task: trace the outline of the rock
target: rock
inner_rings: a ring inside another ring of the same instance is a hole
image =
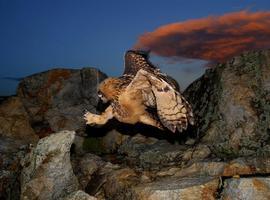
[[[125,140],[129,138],[131,136],[123,134],[114,129],[107,129],[103,130],[95,129],[91,129],[91,131],[89,131],[89,133],[88,137],[85,137],[82,143],[82,148],[84,152],[88,152],[93,153],[98,155],[107,154],[112,154],[117,153],[118,150]]]
[[[219,187],[219,180],[208,177],[178,179],[171,177],[173,178],[161,179],[163,180],[147,184],[139,185],[133,189],[133,195],[136,199],[145,200],[167,200],[165,199],[176,200],[180,199],[183,200],[195,199],[201,200],[203,199],[212,200],[216,199],[217,191]]]
[[[177,167],[173,167],[169,168],[165,168],[156,173],[157,176],[172,176],[176,174],[181,172],[182,171],[181,168]]]
[[[236,178],[232,178],[225,180],[224,187],[222,194],[222,199],[227,200],[239,199],[240,200],[256,200],[254,199],[263,200],[269,200],[270,198],[270,178],[268,177],[253,177],[251,178],[242,178],[238,179]]]
[[[14,140],[14,138],[12,138],[0,136],[0,199],[7,199],[18,200],[20,195],[20,173],[21,169],[20,162],[28,151],[28,146],[26,145],[24,140]]]
[[[78,179],[80,184],[81,188],[84,189],[88,186],[87,185],[91,179],[92,175],[98,171],[99,169],[104,167],[106,163],[106,162],[102,160],[99,156],[94,155],[94,154],[87,153],[82,156],[74,159],[73,158],[72,163],[74,172]]]
[[[31,126],[27,112],[25,110],[20,98],[16,97],[12,97],[7,99],[1,104],[0,105],[0,136],[3,136],[11,138],[15,140],[25,141],[24,142],[25,144],[29,144],[31,143],[35,144],[38,140],[38,138]]]
[[[70,161],[70,149],[75,136],[75,131],[62,131],[58,133],[53,134],[40,140],[35,148],[31,152],[27,158],[22,162],[23,168],[21,175],[21,199],[40,199],[40,200],[44,199],[48,200],[53,199],[57,199],[62,198],[73,192],[78,190],[78,181],[73,171]]]
[[[198,145],[194,148],[194,149],[192,157],[192,159],[197,161],[198,160],[202,160],[207,158],[211,153],[211,152],[208,146],[206,145],[200,144]]]
[[[102,149],[104,149],[103,152],[108,153],[113,153],[117,152],[117,151],[124,141],[130,137],[121,133],[114,129],[106,133],[106,134],[101,140]]]
[[[190,139],[186,139],[188,140],[184,143],[187,145],[194,145],[196,141],[196,140],[192,138],[188,138]]]
[[[139,177],[135,171],[129,168],[124,168],[122,169],[116,170],[107,175],[107,179],[103,187],[105,192],[105,195],[107,199],[132,199],[132,195],[130,192],[130,188],[138,183],[139,183]]]
[[[86,153],[83,148],[83,144],[84,144],[85,137],[82,136],[77,134],[76,136],[75,134],[75,138],[73,144],[73,150],[76,154],[81,155],[85,154]]]
[[[19,199],[20,193],[20,182],[19,178],[21,169],[20,162],[23,158],[27,152],[28,148],[30,144],[37,144],[38,138],[30,124],[29,118],[19,97],[11,97],[5,99],[0,105],[0,199]]]
[[[83,114],[86,109],[92,112],[96,112],[96,108],[98,103],[97,86],[102,80],[106,78],[106,75],[98,70],[93,68],[84,68],[80,70],[64,69],[55,69],[32,75],[23,79],[19,85],[17,93],[22,100],[23,104],[27,111],[30,117],[32,126],[38,134],[42,137],[46,136],[52,132],[56,132],[62,130],[75,130],[78,132],[85,132],[81,130],[85,126],[83,118]]]
[[[120,166],[105,161],[100,157],[96,155],[89,153],[85,153],[85,154],[73,156],[72,160],[72,164],[74,172],[78,179],[80,186],[81,189],[92,195],[99,196],[101,195],[104,196],[103,191],[99,191],[103,185],[107,180],[107,177],[114,171],[120,169]]]
[[[181,158],[183,153],[187,147],[183,145],[176,144],[172,144],[165,140],[159,140],[155,138],[142,136],[144,135],[138,134],[129,138],[123,142],[119,149],[119,153],[125,156],[126,161],[131,165],[135,165],[147,169],[159,169],[165,166],[169,166],[174,165],[181,162]]]
[[[178,170],[174,170],[170,175],[183,177],[197,177],[201,176],[222,177],[231,177],[241,175],[239,176],[246,175],[254,175],[258,174],[267,176],[270,172],[270,159],[268,158],[259,158],[256,157],[252,158],[239,158],[232,160],[228,162],[214,161],[199,161],[192,164],[187,167],[182,168],[178,168]],[[171,170],[167,169],[163,169],[168,171],[168,172]]]
[[[199,144],[193,148],[190,148],[186,150],[183,154],[182,159],[184,161],[190,161],[195,162],[200,160],[204,160],[205,159],[211,155],[211,151],[207,145],[201,144]]]
[[[226,164],[224,169],[223,172],[222,176],[226,176],[243,175],[247,175],[258,174],[263,175],[264,173],[266,177],[270,172],[270,159],[267,157],[260,157],[262,158],[256,157],[252,157],[248,158],[238,158],[231,161]]]
[[[65,198],[63,199],[66,200],[96,200],[98,199],[94,197],[89,195],[83,191],[82,190],[78,190],[78,191],[72,193]]]
[[[226,163],[222,162],[217,162],[211,161],[213,162],[196,162],[189,166],[185,168],[179,170],[174,174],[173,175],[177,177],[196,177],[207,176],[218,177],[223,175],[223,171],[226,165]]]
[[[107,179],[103,187],[105,194],[105,199],[117,199],[122,200],[126,199],[135,200],[141,199],[146,200],[154,199],[152,200],[169,199],[214,199],[218,195],[218,191],[220,183],[219,178],[215,178],[207,176],[195,177],[164,177],[156,179],[152,175],[145,172],[143,173],[139,173],[129,168],[121,168],[123,169],[116,170],[107,175]]]
[[[193,107],[196,118],[196,126],[190,129],[183,135],[167,135],[161,131],[141,126],[123,126],[119,123],[114,123],[102,128],[88,127],[89,137],[84,138],[85,126],[82,116],[85,109],[96,113],[98,108],[97,85],[107,76],[98,70],[91,68],[86,68],[81,70],[57,69],[33,75],[22,80],[18,89],[18,97],[14,97],[4,100],[0,106],[0,199],[64,199],[68,200],[83,199],[164,199],[231,199],[235,198],[244,199],[269,199],[270,147],[270,50],[245,53],[224,64],[219,64],[216,68],[208,69],[204,75],[188,87],[184,94]],[[37,135],[42,138],[34,148],[28,144],[37,142]],[[75,132],[71,131],[61,131],[66,129],[74,130],[80,134],[75,137]],[[95,155],[88,152],[94,152],[100,156]],[[193,137],[198,134],[198,138]]]
[[[192,106],[196,117],[196,128],[195,132],[200,135],[201,143],[205,143],[209,145],[210,149],[218,156],[222,158],[235,158],[241,156],[262,155],[260,154],[269,155],[270,150],[268,142],[270,138],[270,70],[270,50],[247,52],[234,58],[230,61],[226,63],[217,65],[215,68],[208,69],[204,75],[189,86],[186,90],[184,94]]]

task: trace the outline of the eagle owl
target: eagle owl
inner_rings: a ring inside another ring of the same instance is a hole
[[[162,129],[166,128],[175,133],[177,129],[180,133],[187,128],[188,124],[194,125],[194,120],[192,110],[189,104],[181,94],[177,83],[175,80],[163,73],[149,61],[149,53],[147,52],[135,50],[128,50],[125,55],[125,69],[123,75],[117,78],[107,78],[99,85],[98,94],[102,101],[110,103],[106,110],[100,115],[93,114],[88,112],[85,113],[84,118],[87,125],[101,125],[106,123],[109,119],[114,118],[121,122],[131,124],[142,123]]]

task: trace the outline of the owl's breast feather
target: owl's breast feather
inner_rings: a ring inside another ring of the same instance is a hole
[[[144,114],[146,112],[145,110],[146,108],[143,103],[142,92],[139,90],[134,90],[130,89],[132,90],[125,90],[120,96],[119,94],[118,102],[121,109],[125,114],[123,115],[122,116],[119,112],[118,120],[122,122],[134,124],[138,122],[139,122],[140,116]]]

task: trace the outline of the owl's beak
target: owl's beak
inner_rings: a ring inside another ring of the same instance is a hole
[[[109,105],[109,103],[105,101],[105,103],[102,98],[98,98],[97,109],[99,111],[104,111]]]

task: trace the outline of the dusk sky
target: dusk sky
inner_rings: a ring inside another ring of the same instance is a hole
[[[123,70],[123,56],[126,50],[135,48],[151,49],[151,61],[156,64],[165,72],[171,75],[179,81],[183,89],[203,73],[207,62],[222,62],[244,50],[266,48],[270,48],[270,0],[255,0],[251,1],[229,0],[224,1],[210,0],[197,1],[191,0],[186,1],[182,0],[138,0],[134,1],[128,0],[77,0],[0,0],[0,95],[7,95],[14,94],[19,78],[35,73],[58,67],[69,68],[96,67],[110,76],[119,76]]]

